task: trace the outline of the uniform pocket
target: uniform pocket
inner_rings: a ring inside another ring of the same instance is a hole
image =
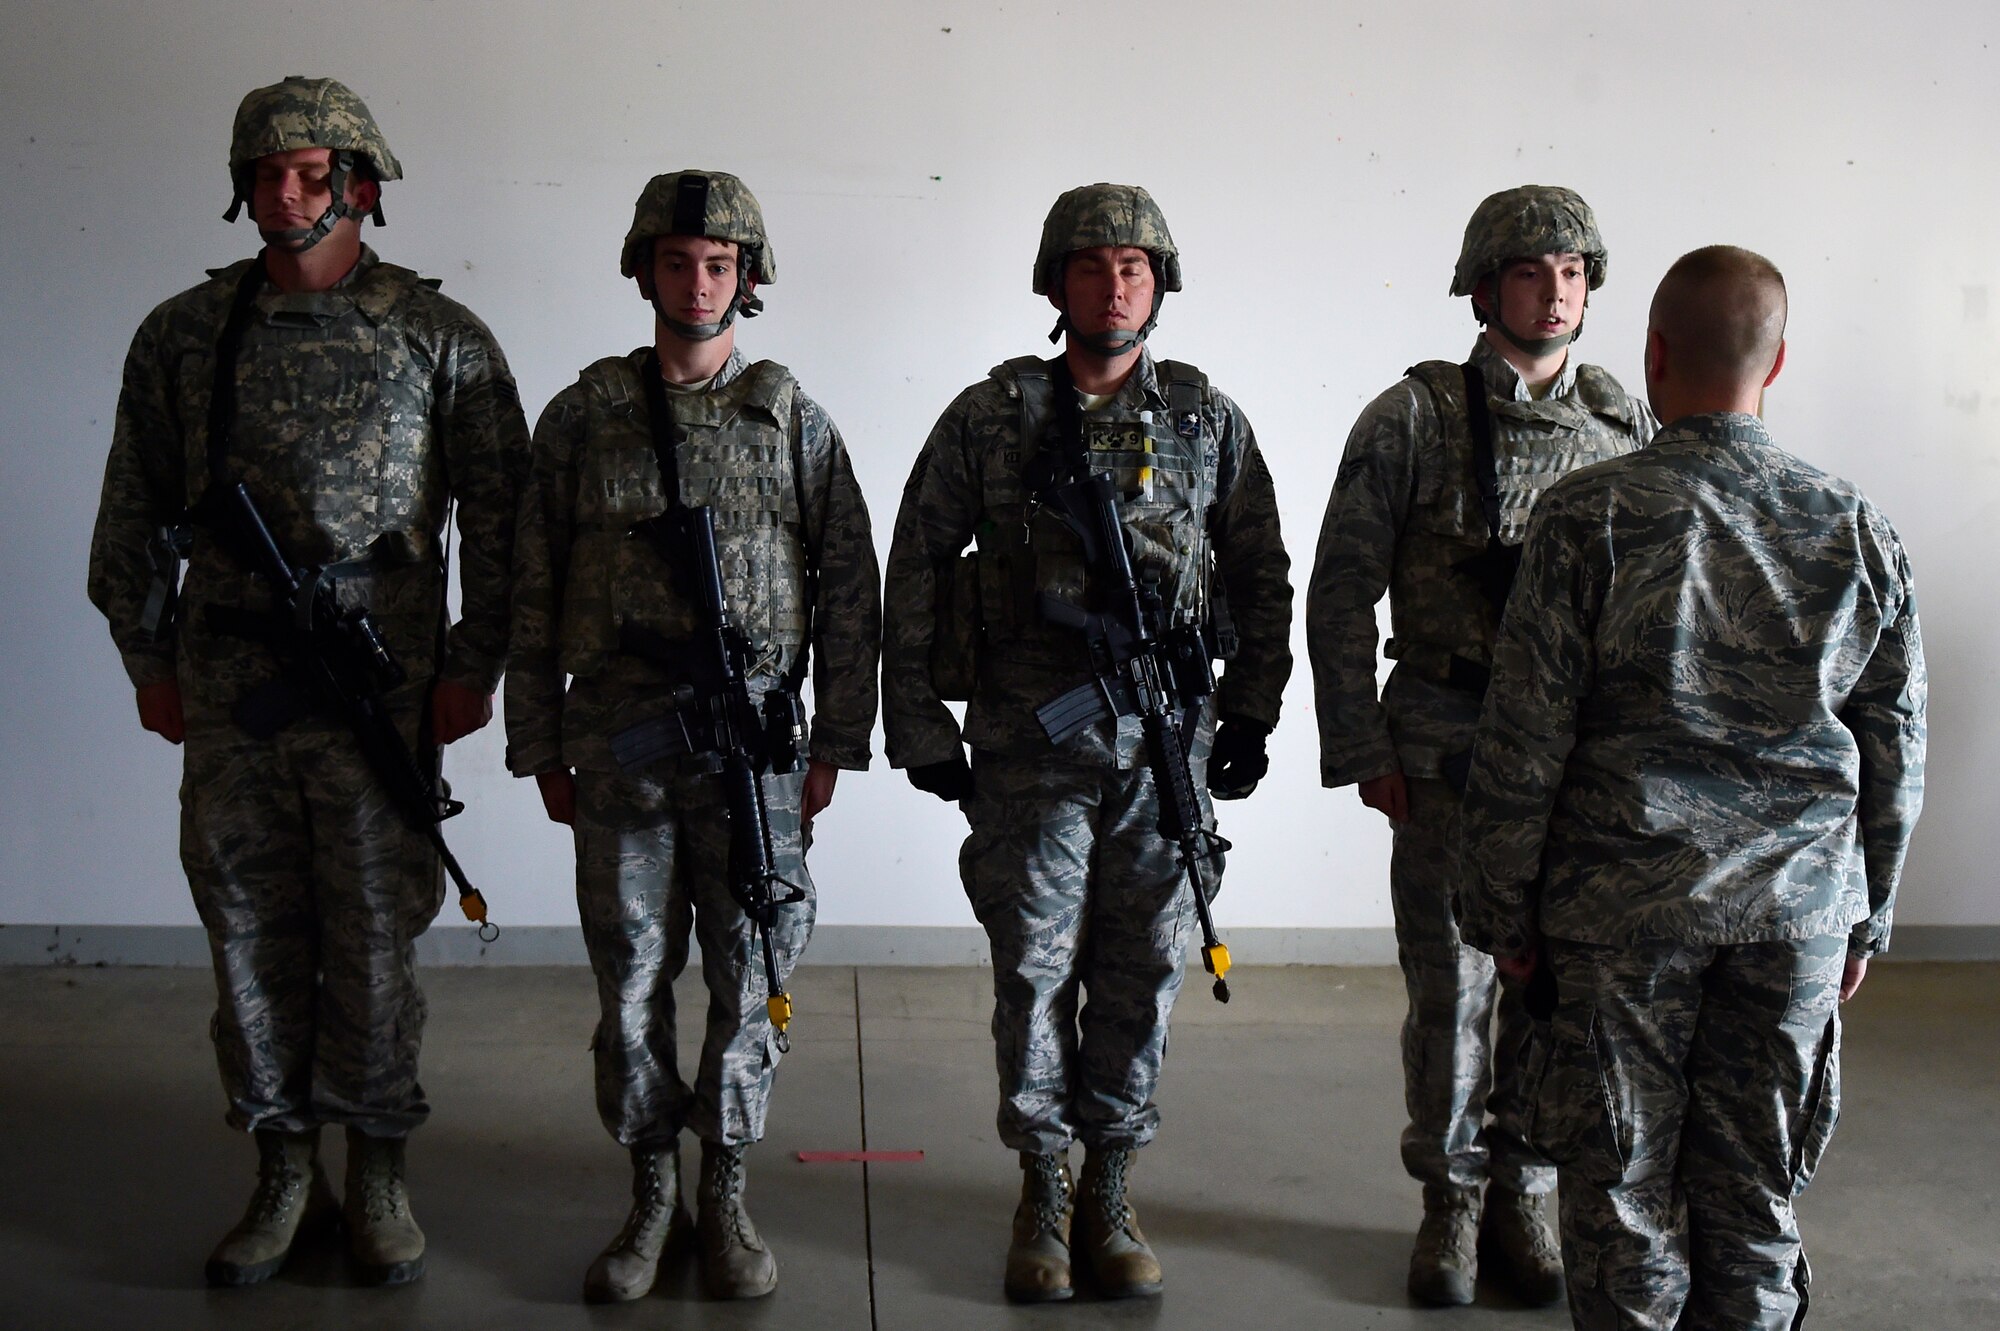
[[[1840,1051],[1841,1035],[1838,1008],[1829,1014],[1820,1040],[1808,1092],[1797,1126],[1793,1132],[1792,1193],[1794,1197],[1803,1193],[1810,1182],[1829,1144],[1838,1120],[1840,1104]]]
[[[1595,1186],[1610,1187],[1624,1178],[1633,1156],[1632,1117],[1621,1092],[1616,1059],[1594,1010],[1579,1014],[1559,1010],[1550,1024],[1550,1034],[1533,1102],[1530,1144],[1548,1159]]]

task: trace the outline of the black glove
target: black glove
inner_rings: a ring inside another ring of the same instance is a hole
[[[907,777],[914,787],[947,802],[955,803],[970,797],[973,793],[972,776],[967,760],[961,749],[951,758],[940,762],[912,767],[906,770]]]
[[[1250,794],[1270,767],[1265,745],[1271,728],[1245,717],[1224,717],[1219,724],[1208,765],[1208,787],[1214,797],[1220,799],[1240,799]]]

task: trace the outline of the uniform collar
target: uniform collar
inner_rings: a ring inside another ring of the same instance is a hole
[[[1745,444],[1771,446],[1773,441],[1763,421],[1754,415],[1731,412],[1715,412],[1685,416],[1661,428],[1653,444],[1688,441],[1722,444]]]
[[[1482,372],[1490,397],[1519,402],[1535,401],[1517,370],[1482,334],[1477,338],[1470,360]],[[1544,397],[1548,399],[1571,396],[1575,392],[1577,363],[1573,355],[1566,355],[1563,366]]]

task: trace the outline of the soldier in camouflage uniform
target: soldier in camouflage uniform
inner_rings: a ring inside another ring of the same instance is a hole
[[[505,652],[514,509],[528,441],[512,376],[489,330],[414,272],[382,262],[360,241],[359,224],[401,169],[364,104],[337,81],[293,77],[248,94],[235,117],[229,162],[234,194],[228,218],[247,205],[265,243],[260,254],[159,305],[143,322],[129,351],[91,555],[89,585],[137,689],[141,725],[186,748],[181,857],[211,943],[220,999],[213,1028],[232,1126],[254,1132],[262,1165],[249,1212],[209,1259],[211,1283],[251,1284],[280,1268],[302,1223],[326,1215],[332,1201],[316,1159],[321,1124],[344,1124],[348,1139],[346,1204],[350,1249],[364,1281],[402,1282],[422,1273],[423,1242],[402,1186],[404,1137],[429,1114],[416,1066],[426,1007],[414,973],[414,945],[443,900],[439,855],[403,822],[342,722],[309,712],[262,739],[235,723],[231,709],[277,679],[268,583],[233,558],[196,513],[184,583],[165,537],[214,486],[243,481],[287,558],[332,582],[344,606],[367,608],[409,677],[387,700],[408,744],[447,743],[486,723]],[[446,632],[444,528],[454,500],[462,534],[462,620]],[[234,411],[211,407],[216,383],[233,384]]]
[[[1266,769],[1265,744],[1289,673],[1290,588],[1270,476],[1242,411],[1191,365],[1155,360],[1143,344],[1166,292],[1180,290],[1180,260],[1159,210],[1143,188],[1098,184],[1066,192],[1047,216],[1032,286],[1061,312],[1062,356],[1011,360],[959,395],[936,424],[911,471],[892,544],[885,602],[884,716],[888,754],[919,788],[960,803],[971,827],[960,858],[966,893],[992,944],[1001,1141],[1019,1152],[1024,1175],[1004,1289],[1023,1302],[1071,1295],[1071,1140],[1081,1136],[1087,1152],[1074,1213],[1075,1241],[1107,1296],[1157,1293],[1162,1273],[1124,1196],[1131,1154],[1154,1137],[1159,1113],[1152,1102],[1192,919],[1192,890],[1159,826],[1160,802],[1133,717],[1098,720],[1057,749],[1038,721],[1035,709],[1093,677],[1084,633],[1044,619],[1038,594],[1082,604],[1107,593],[1088,576],[1079,540],[1041,499],[1054,456],[1083,447],[1092,472],[1110,474],[1138,576],[1155,579],[1177,618],[1220,632],[1229,660],[1219,694],[1198,711],[1189,755],[1204,825],[1215,826],[1207,795],[1244,796]],[[944,700],[970,699],[963,732]]]
[[[1570,190],[1528,185],[1483,200],[1467,227],[1450,294],[1469,298],[1483,331],[1465,365],[1426,361],[1368,405],[1352,429],[1325,516],[1308,598],[1308,646],[1314,670],[1324,785],[1358,784],[1362,800],[1394,823],[1391,898],[1410,1006],[1402,1034],[1408,1124],[1401,1139],[1404,1165],[1424,1187],[1425,1218],[1412,1254],[1409,1289],[1420,1302],[1445,1305],[1471,1302],[1480,1251],[1525,1301],[1543,1305],[1561,1296],[1558,1256],[1544,1206],[1554,1173],[1522,1140],[1518,1061],[1529,1029],[1516,994],[1497,984],[1490,960],[1461,944],[1451,913],[1460,791],[1506,585],[1535,496],[1566,471],[1629,451],[1649,438],[1656,422],[1607,372],[1569,356],[1589,295],[1605,278],[1606,252],[1589,206]],[[1394,635],[1383,650],[1397,665],[1378,701],[1376,602],[1389,593]]]
[[[1776,269],[1748,251],[1715,246],[1684,257],[1666,276],[1653,303],[1645,361],[1650,398],[1667,424],[1649,448],[1558,482],[1538,502],[1494,664],[1464,807],[1467,870],[1458,914],[1464,937],[1519,978],[1553,979],[1553,1027],[1532,1136],[1559,1166],[1563,1249],[1577,1327],[1773,1331],[1802,1322],[1809,1278],[1792,1207],[1827,1145],[1839,1107],[1838,1008],[1888,941],[1897,880],[1922,798],[1926,681],[1910,567],[1891,524],[1856,489],[1780,450],[1758,417],[1764,389],[1783,367],[1785,291]]]
[[[731,888],[729,814],[709,748],[627,770],[613,759],[613,736],[701,701],[675,695],[698,651],[699,609],[687,574],[633,528],[670,510],[707,506],[713,513],[728,616],[749,641],[748,691],[769,713],[774,697],[796,697],[811,660],[815,709],[806,771],[763,774],[775,870],[803,895],[779,908],[769,932],[781,985],[807,944],[816,906],[804,860],[805,830],[831,799],[838,770],[866,769],[877,698],[879,579],[868,515],[838,429],[781,364],[748,361],[734,347],[734,320],[763,308],[755,288],[775,280],[775,259],[756,198],[734,175],[689,170],[655,177],[640,194],[621,264],[655,311],[653,344],[593,363],[547,406],[538,424],[518,540],[516,620],[508,683],[509,769],[536,777],[551,819],[575,827],[579,912],[602,1003],[594,1045],[600,1117],[634,1162],[634,1204],[626,1223],[585,1276],[589,1301],[634,1300],[653,1285],[660,1256],[687,1226],[680,1200],[678,1133],[689,1126],[703,1143],[696,1226],[703,1280],[714,1297],[755,1298],[775,1288],[777,1265],[743,1206],[745,1149],[761,1138],[783,1036],[771,1021],[761,948]],[[677,1069],[673,983],[686,965],[690,927],[698,934],[709,1000],[706,1039],[692,1089]]]

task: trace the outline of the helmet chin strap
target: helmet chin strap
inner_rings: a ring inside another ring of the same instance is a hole
[[[1580,337],[1584,321],[1581,314],[1568,332],[1544,338],[1529,338],[1518,335],[1509,327],[1498,311],[1481,311],[1475,298],[1475,310],[1485,314],[1484,324],[1496,329],[1505,340],[1529,356],[1538,358],[1562,349]],[[1497,287],[1497,280],[1489,276],[1487,284],[1490,293]]]
[[[1061,314],[1048,336],[1050,342],[1055,343],[1068,331],[1080,347],[1105,359],[1115,359],[1130,352],[1144,342],[1157,325],[1165,293],[1156,289],[1149,318],[1138,330],[1112,329],[1097,333],[1082,333],[1071,325],[1066,311]]]
[[[273,230],[260,227],[259,234],[268,245],[287,253],[302,254],[317,245],[343,220],[350,217],[358,219],[363,216],[363,211],[347,201],[344,194],[355,163],[354,153],[347,151],[336,151],[330,156],[328,183],[333,200],[311,227]],[[246,191],[240,183],[236,195],[223,217],[233,223],[243,206]],[[378,226],[384,223],[379,203],[373,211]]]
[[[657,318],[671,331],[684,340],[698,342],[711,340],[720,335],[731,326],[739,314],[744,318],[753,318],[763,310],[764,302],[749,289],[748,266],[739,266],[738,287],[722,317],[713,323],[693,324],[675,319],[666,313],[654,283],[648,298]],[[739,265],[745,265],[745,255],[739,252]]]

